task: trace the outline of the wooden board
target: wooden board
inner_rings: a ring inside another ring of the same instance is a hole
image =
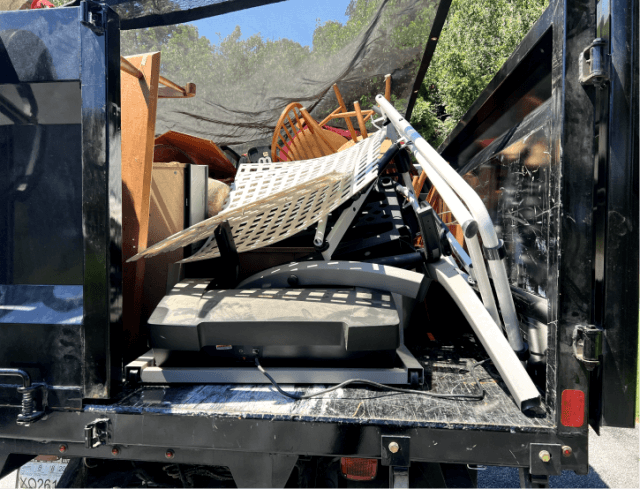
[[[126,58],[127,60],[142,72],[144,77],[139,79],[127,73],[121,72],[121,101],[122,107],[121,122],[122,146],[123,244],[123,333],[124,351],[134,351],[143,347],[143,339],[140,334],[141,308],[145,267],[144,260],[132,264],[125,261],[147,247],[149,215],[149,200],[150,194],[160,62],[160,52],[155,52]]]
[[[184,207],[185,199],[185,180],[186,164],[175,162],[170,163],[153,163],[152,179],[150,197],[149,228],[147,245],[151,246],[184,229],[185,225]],[[146,322],[157,305],[164,295],[169,265],[183,259],[184,255],[182,248],[147,259],[144,278],[144,290],[142,304],[142,325]]]

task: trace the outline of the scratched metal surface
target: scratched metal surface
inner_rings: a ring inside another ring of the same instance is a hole
[[[482,401],[462,400],[447,400],[411,394],[393,394],[356,387],[346,387],[313,399],[295,401],[284,397],[268,385],[213,385],[141,387],[118,403],[108,406],[87,406],[85,410],[137,414],[148,413],[181,416],[241,417],[243,418],[321,422],[346,422],[367,425],[390,425],[406,427],[418,427],[534,431],[548,431],[553,427],[549,415],[528,416],[520,412],[492,364],[485,363],[476,367],[476,372],[486,395]],[[475,393],[476,386],[466,358],[460,357],[458,352],[432,348],[423,350],[418,358],[425,365],[426,390],[439,393]],[[286,391],[300,393],[318,392],[328,386],[282,385]]]
[[[483,199],[500,237],[504,240],[507,253],[506,265],[511,283],[523,290],[545,299],[549,293],[547,266],[550,235],[550,222],[553,217],[552,210],[560,205],[553,198],[550,182],[551,163],[550,144],[551,123],[550,118],[551,103],[546,102],[519,124],[496,140],[471,160],[463,170],[465,177]]]

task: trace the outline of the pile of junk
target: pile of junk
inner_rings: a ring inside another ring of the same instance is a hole
[[[540,405],[540,394],[525,367],[529,353],[519,325],[505,267],[505,253],[484,203],[465,179],[452,168],[393,106],[391,94],[393,75],[385,75],[372,107],[361,107],[359,102],[346,103],[336,83],[332,87],[337,107],[317,121],[300,101],[288,103],[275,123],[270,145],[254,146],[241,155],[228,145],[175,130],[156,135],[156,111],[159,98],[196,98],[196,84],[179,85],[160,75],[160,52],[121,58],[123,225],[123,319],[127,352],[149,348],[147,354],[127,360],[126,374],[129,381],[148,384],[241,383],[272,383],[282,394],[296,398],[280,384],[361,384],[375,388],[434,394],[425,379],[425,367],[410,350],[411,318],[430,309],[429,303],[446,296],[465,318],[520,409],[534,409]],[[450,397],[483,398],[478,381],[458,394],[441,394]],[[427,295],[436,282],[441,293]]]

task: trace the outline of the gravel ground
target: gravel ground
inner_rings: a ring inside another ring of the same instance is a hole
[[[590,435],[590,473],[585,476],[579,476],[570,471],[564,471],[562,475],[550,477],[550,487],[555,488],[639,488],[639,436],[640,430],[637,425],[635,429],[602,428],[600,438],[591,430]],[[478,485],[482,488],[519,488],[519,478],[517,469],[504,467],[489,467],[478,474]],[[15,487],[16,471],[0,480],[0,489],[11,489]]]

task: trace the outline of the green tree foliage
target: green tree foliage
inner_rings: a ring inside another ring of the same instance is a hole
[[[312,49],[289,39],[265,39],[258,33],[244,40],[239,26],[229,35],[212,42],[199,34],[196,27],[188,24],[158,27],[121,32],[121,49],[124,56],[157,51],[162,51],[160,71],[162,75],[179,84],[190,82],[197,85],[197,97],[189,100],[162,102],[165,109],[217,118],[224,121],[236,117],[240,119],[250,113],[259,113],[263,126],[277,109],[274,105],[292,97],[309,96],[309,91],[300,90],[306,77],[310,77],[314,103],[337,76],[343,76],[341,89],[347,103],[358,98],[365,109],[374,105],[374,96],[384,88],[384,71],[398,68],[401,73],[390,100],[403,113],[407,105],[407,94],[413,84],[412,73],[418,69],[417,59],[421,56],[428,37],[438,0],[351,0],[345,13],[347,20],[343,23],[332,21],[317,24],[314,31]],[[336,107],[327,97],[315,109],[314,116],[320,119]],[[170,0],[153,0],[155,8],[171,9]],[[431,110],[421,110],[424,117],[430,117]],[[138,7],[152,8],[147,1]],[[420,102],[418,112],[426,105]],[[252,124],[249,120],[240,123]]]
[[[317,23],[313,37],[313,49],[316,54],[327,56],[335,53],[362,34],[383,5],[386,9],[382,12],[381,29],[390,29],[391,47],[402,48],[412,48],[425,45],[437,4],[435,1],[427,1],[416,9],[414,3],[403,0],[351,0],[344,14],[349,18],[345,24],[334,21],[328,21],[324,23]]]
[[[438,43],[435,53],[421,89],[411,120],[417,129],[430,137],[430,142],[435,146],[439,145],[454,127],[511,54],[548,5],[546,0],[453,0],[448,18]]]
[[[318,23],[314,31],[313,40],[313,45],[314,51],[318,54],[326,56],[335,53],[358,36],[369,23],[371,18],[378,10],[383,0],[351,0],[345,13],[348,18],[347,22],[344,24],[334,21],[325,22],[324,24]]]
[[[420,51],[426,41],[435,9],[435,0],[423,4],[414,0],[351,0],[346,12],[348,19],[344,24],[332,21],[317,25],[313,37],[313,49],[285,38],[275,40],[265,39],[258,33],[244,40],[239,26],[230,34],[214,43],[199,35],[197,28],[189,24],[125,31],[121,32],[121,48],[124,56],[161,50],[161,73],[177,83],[194,82],[198,88],[198,99],[207,99],[207,90],[216,89],[220,95],[222,87],[241,86],[252,81],[251,76],[259,73],[270,74],[282,72],[284,67],[290,72],[295,72],[296,66],[312,66],[336,62],[342,48],[359,39],[370,27],[376,15],[381,15],[372,38],[377,38],[382,33],[391,40],[389,48],[405,49],[419,47]],[[374,92],[379,92],[383,82],[382,76],[378,81],[373,76],[370,81],[375,87]],[[395,99],[396,104],[404,110],[406,99]],[[196,102],[192,100],[182,104],[185,109]],[[373,98],[369,97],[365,106],[373,105]],[[215,84],[210,83],[212,78],[216,80]]]

